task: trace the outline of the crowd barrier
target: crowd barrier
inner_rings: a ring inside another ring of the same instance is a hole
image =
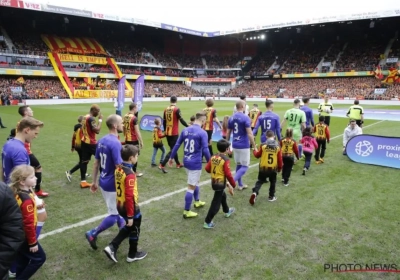
[[[97,103],[109,103],[114,104],[115,100],[109,99],[102,99],[96,98],[98,99],[30,99],[23,101],[27,105],[51,105],[74,104]],[[360,103],[362,105],[400,105],[400,101],[388,100],[361,100]],[[156,97],[154,98],[144,98],[143,102],[158,102],[160,101],[169,102],[169,98]],[[354,100],[350,99],[346,100],[333,99],[330,101],[334,104],[353,104]],[[178,97],[179,102],[185,101],[191,102],[195,101],[202,100],[204,101],[204,97],[191,97],[191,101],[189,101],[189,97]],[[236,97],[223,97],[219,98],[215,98],[216,104],[219,100],[224,101],[237,101],[240,99]],[[247,104],[251,105],[254,102],[264,102],[266,98],[247,98]],[[284,102],[291,103],[295,99],[285,98],[269,98],[275,102]],[[322,102],[322,99],[310,99],[310,104],[318,104]],[[126,98],[124,102],[130,102],[133,100],[130,98]]]

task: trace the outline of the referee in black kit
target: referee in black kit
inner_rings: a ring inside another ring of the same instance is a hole
[[[357,125],[361,128],[364,121],[364,112],[363,107],[359,105],[359,100],[355,100],[354,103],[349,109],[346,115],[348,117],[355,120]]]

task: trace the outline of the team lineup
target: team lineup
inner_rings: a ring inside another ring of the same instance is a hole
[[[242,180],[249,167],[251,154],[260,159],[258,176],[249,199],[251,205],[255,204],[262,185],[270,182],[268,201],[272,202],[276,201],[275,191],[278,173],[282,172],[282,184],[288,187],[293,166],[298,159],[304,158],[303,176],[309,171],[313,155],[316,164],[324,163],[326,144],[330,142],[329,122],[333,107],[327,98],[318,107],[319,114],[318,123],[314,124],[312,109],[308,105],[309,99],[294,100],[293,108],[287,110],[282,121],[277,114],[273,113],[274,103],[270,100],[265,100],[266,112],[262,113],[255,104],[250,111],[244,96],[235,104],[233,116],[224,116],[221,125],[212,99],[207,99],[205,108],[194,115],[189,123],[185,122],[177,105],[177,99],[174,95],[170,100],[170,105],[164,110],[163,119],[155,119],[153,134],[153,154],[151,160],[151,165],[160,169],[164,174],[168,174],[167,165],[172,167],[174,160],[177,168],[184,168],[187,175],[187,190],[184,197],[183,218],[197,218],[198,213],[191,210],[192,204],[194,208],[204,207],[207,203],[200,200],[200,190],[199,185],[202,168],[211,175],[211,186],[214,191],[214,195],[203,225],[205,229],[215,228],[214,218],[222,206],[223,214],[227,219],[235,212],[235,208],[228,206],[225,187],[232,196],[236,187],[240,190],[249,188]],[[128,262],[138,261],[146,257],[147,253],[138,249],[142,214],[139,207],[137,178],[144,175],[137,170],[140,151],[144,146],[138,123],[138,108],[134,102],[129,107],[129,112],[123,117],[114,114],[107,117],[105,121],[109,133],[97,141],[96,136],[101,131],[103,119],[99,105],[92,105],[88,115],[78,117],[78,123],[74,127],[71,150],[77,152],[80,161],[65,174],[69,182],[73,173],[80,170],[81,180],[80,185],[82,189],[89,188],[93,193],[100,190],[108,209],[108,216],[96,227],[87,231],[85,237],[93,249],[97,249],[97,238],[99,234],[116,224],[120,230],[115,237],[103,251],[113,262],[118,262],[117,251],[121,243],[128,238],[129,244]],[[19,279],[28,279],[42,266],[46,259],[44,251],[37,241],[47,216],[42,198],[50,196],[40,188],[41,176],[41,165],[31,151],[30,143],[39,133],[44,123],[33,118],[33,112],[29,106],[21,106],[19,112],[23,118],[12,133],[2,152],[2,171],[3,181],[13,186],[13,190],[24,217],[27,221],[24,228],[27,238],[10,270],[10,275]],[[343,147],[350,138],[362,133],[363,108],[357,103],[349,109],[350,125],[344,130]],[[212,139],[214,121],[219,125],[224,139],[219,140],[216,145],[217,151],[213,152]],[[93,155],[94,159],[92,177],[93,183],[87,183],[87,166]],[[236,165],[236,171],[234,177],[230,170],[230,159],[232,155]],[[167,155],[161,138],[166,138],[169,148]],[[183,145],[183,161],[179,162],[178,151]],[[162,150],[159,165],[155,163],[158,149]],[[261,145],[255,144],[255,137],[259,132],[261,137]],[[179,134],[179,123],[186,127]],[[118,133],[123,133],[124,137],[122,142]],[[203,158],[207,161],[203,168]]]

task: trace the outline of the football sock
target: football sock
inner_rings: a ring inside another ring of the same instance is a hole
[[[209,151],[211,156],[213,155],[213,146],[211,145],[207,146],[209,147]]]
[[[97,237],[98,235],[99,234],[105,230],[113,226],[117,221],[117,215],[110,215],[103,219],[103,220],[98,227],[92,230],[91,233],[94,237]]]
[[[86,182],[86,178],[87,168],[88,162],[82,162],[80,167],[81,179],[82,182]]]
[[[40,191],[41,187],[40,184],[41,186],[42,177],[42,173],[40,172],[35,172],[35,176],[37,179],[37,180],[35,188],[35,192],[36,192]]]
[[[244,166],[240,165],[239,170],[238,168],[234,177],[234,180],[238,182],[239,184],[239,186],[243,186],[242,179],[242,178],[247,171],[248,170],[248,166]]]
[[[40,235],[42,228],[45,222],[37,222],[36,229],[36,238],[38,239]]]
[[[185,209],[186,211],[190,211],[190,208],[193,200],[193,196],[194,190],[190,190],[188,189],[185,196]]]
[[[302,144],[299,144],[298,147],[299,154],[299,158],[303,157],[302,156],[303,146]]]
[[[17,262],[15,260],[10,267],[9,271],[12,273],[16,273]],[[9,278],[5,278],[3,279],[7,279]]]
[[[196,187],[193,194],[194,195],[194,199],[195,201],[199,201],[199,186],[196,186]]]
[[[80,163],[76,164],[69,172],[71,174],[72,174],[80,168]]]
[[[124,227],[126,223],[124,219],[123,217],[122,219],[122,217],[118,215],[117,220],[117,224],[119,229],[123,228]]]

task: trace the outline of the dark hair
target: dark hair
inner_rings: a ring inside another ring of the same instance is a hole
[[[325,120],[325,117],[323,116],[319,116],[319,121],[321,122]]]
[[[83,117],[82,115],[78,117],[78,122],[81,123],[84,117],[84,115]]]
[[[359,100],[355,100],[354,103],[356,105],[358,105],[359,104]]]
[[[16,135],[16,129],[14,128],[12,129],[11,129],[9,137],[8,136],[7,140],[13,139]]]
[[[253,104],[254,107],[258,107],[258,104]]]
[[[244,95],[240,96],[241,101],[242,100],[245,100],[246,99],[246,95]]]
[[[159,118],[156,118],[154,121],[155,126],[156,125],[160,125],[161,123]]]
[[[100,112],[100,108],[99,105],[95,104],[93,104],[90,109],[90,112],[96,112],[94,111],[99,112]]]
[[[209,98],[210,99],[207,99],[205,103],[207,107],[211,107],[215,104],[214,103],[213,99]]]
[[[265,103],[266,108],[269,108],[274,102],[271,100],[266,100]]]
[[[306,97],[302,99],[303,103],[305,104],[309,102],[310,98]]]
[[[128,145],[124,145],[121,150],[121,157],[123,161],[128,161],[131,156],[135,156],[137,155],[139,150],[138,150],[137,146],[135,146],[130,144],[126,144]]]
[[[357,122],[356,121],[355,119],[350,119],[349,123],[353,122]]]
[[[195,121],[196,117],[196,115],[195,117],[194,115],[190,117],[190,121],[193,121],[191,122]]]
[[[293,129],[292,128],[288,128],[286,129],[286,133],[285,137],[290,138],[294,137],[293,136]]]
[[[311,134],[311,127],[306,127],[303,131],[303,136],[311,136],[312,132]]]
[[[134,102],[132,102],[129,106],[129,110],[134,110],[132,109],[136,108],[137,104]]]
[[[270,138],[274,136],[275,135],[273,131],[272,130],[268,130],[266,133],[267,138]]]
[[[220,139],[217,143],[217,150],[222,153],[226,152],[226,151],[230,146],[230,142],[229,142],[225,139]]]
[[[299,104],[300,102],[300,100],[296,98],[294,101],[294,104]]]
[[[175,96],[171,96],[170,99],[171,104],[172,103],[176,103],[177,101],[177,97]]]
[[[18,108],[18,112],[23,118],[25,114],[25,113],[29,107],[28,105],[25,105]]]

